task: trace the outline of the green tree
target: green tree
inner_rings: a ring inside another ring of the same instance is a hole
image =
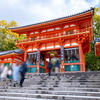
[[[5,36],[1,31],[0,34],[0,50],[3,44],[3,41],[5,37]]]
[[[96,71],[100,70],[100,57],[95,56],[95,53],[94,42],[92,42],[90,43],[91,49],[91,51],[89,53],[85,54],[86,62],[86,66],[87,70]],[[93,23],[94,23],[93,26],[94,30],[93,28],[94,37],[100,37],[100,6],[99,8],[95,8],[94,12]]]
[[[3,20],[1,21],[0,22],[0,51],[4,51],[9,50],[17,49],[16,45],[15,47],[15,42],[18,40],[20,40],[24,38],[26,37],[22,35],[19,37],[19,35],[17,33],[11,32],[9,28],[14,27],[18,26],[16,25],[18,24],[14,21],[8,22],[4,20]]]
[[[95,56],[94,46],[93,42],[90,43],[91,47],[91,51],[89,53],[85,54],[86,62],[86,66],[87,70],[93,71],[97,71],[100,70],[100,57]]]
[[[93,20],[94,24],[94,30],[93,30],[95,38],[96,37],[100,37],[100,6],[99,8],[95,8],[94,12],[94,16]]]

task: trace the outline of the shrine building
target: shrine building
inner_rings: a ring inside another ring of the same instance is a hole
[[[24,51],[20,49],[15,49],[17,50],[13,50],[0,52],[0,64],[4,64],[4,66],[9,65],[10,65],[17,62],[22,63],[24,60],[23,61],[24,57]]]
[[[90,51],[90,41],[94,40],[93,39],[93,23],[92,21],[94,10],[92,7],[91,9],[74,15],[69,16],[56,19],[39,23],[34,24],[20,27],[12,28],[11,27],[11,31],[19,34],[19,35],[23,34],[26,35],[26,39],[21,41],[17,41],[15,45],[19,48],[21,48],[17,50],[21,50],[21,52],[19,51],[16,53],[13,49],[12,53],[8,54],[4,53],[4,55],[0,55],[0,63],[13,63],[17,61],[27,61],[28,63],[28,73],[47,73],[48,71],[47,67],[48,63],[50,60],[53,61],[59,60],[60,64],[60,72],[85,72],[86,70],[85,63],[85,59],[84,55]],[[9,60],[4,60],[6,59],[11,59]],[[74,60],[72,59],[75,58]]]

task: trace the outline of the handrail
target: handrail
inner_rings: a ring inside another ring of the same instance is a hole
[[[22,43],[32,41],[37,41],[47,39],[58,37],[66,36],[70,36],[76,34],[89,33],[90,31],[91,30],[87,30],[86,28],[84,29],[77,30],[69,31],[65,31],[53,34],[49,34],[42,36],[38,36],[34,38],[28,38],[24,40],[20,41],[17,41],[17,43]]]

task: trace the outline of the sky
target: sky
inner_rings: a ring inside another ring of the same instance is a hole
[[[67,16],[79,13],[83,11],[85,11],[89,9],[91,8],[89,7],[100,7],[100,0],[0,0],[0,21],[3,20],[5,20],[9,22],[13,20],[16,21],[19,26],[23,26],[37,23],[45,21],[47,21],[58,18]]]

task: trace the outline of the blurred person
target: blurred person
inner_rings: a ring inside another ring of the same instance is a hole
[[[52,60],[50,60],[47,67],[48,67],[48,75],[51,76],[51,70],[53,66],[52,62],[50,61]]]
[[[12,79],[12,70],[10,69],[8,69],[7,76],[8,79]]]
[[[25,79],[25,75],[27,71],[28,70],[26,61],[24,62],[23,62],[19,70],[21,76],[20,83],[20,87],[23,87],[23,83]]]
[[[58,60],[57,60],[55,64],[55,73],[58,73],[60,68],[60,64]]]
[[[0,67],[0,81],[1,79],[1,74],[3,71],[3,64],[1,64]]]
[[[16,87],[16,84],[18,84],[20,73],[19,72],[20,66],[18,62],[12,66],[13,74],[14,85],[12,86]]]
[[[8,71],[7,78],[10,79],[14,78],[12,76],[12,64],[8,66]],[[12,80],[10,80],[10,81],[11,81]]]
[[[8,70],[8,66],[6,66],[3,68],[3,72],[1,74],[1,80],[5,80],[7,78]]]

